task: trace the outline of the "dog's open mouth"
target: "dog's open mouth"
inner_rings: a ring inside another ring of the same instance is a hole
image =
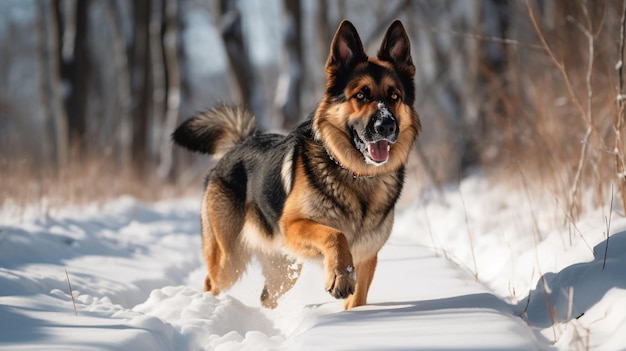
[[[383,139],[376,142],[367,143],[367,156],[376,164],[380,164],[384,163],[388,160],[389,156],[390,145],[388,140]]]
[[[363,140],[355,132],[354,136],[354,140],[355,146],[363,155],[366,163],[374,165],[379,166],[387,162],[389,158],[390,154],[390,146],[392,143],[391,141],[386,139],[382,139],[375,141],[367,142]]]

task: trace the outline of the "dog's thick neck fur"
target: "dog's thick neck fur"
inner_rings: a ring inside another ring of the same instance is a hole
[[[321,146],[326,152],[330,160],[334,162],[337,166],[346,171],[350,173],[353,179],[362,178],[372,178],[375,176],[371,175],[361,175],[357,173],[340,163],[332,154],[321,141],[316,140],[317,144]]]

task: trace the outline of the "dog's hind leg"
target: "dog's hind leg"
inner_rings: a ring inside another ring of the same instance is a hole
[[[214,295],[226,290],[239,280],[245,270],[250,257],[250,252],[241,241],[241,233],[245,219],[244,209],[237,201],[236,195],[222,183],[218,180],[212,180],[208,185],[203,199],[201,215],[202,227],[202,239],[203,253],[208,269],[208,273],[205,279],[204,290],[209,291]]]
[[[377,257],[376,255],[371,258],[357,264],[355,268],[356,272],[356,280],[355,293],[344,300],[344,308],[347,310],[359,306],[365,305],[369,288],[373,279],[374,273],[377,263]]]
[[[301,270],[301,265],[289,257],[279,253],[274,254],[264,253],[259,253],[258,258],[262,267],[263,274],[265,278],[265,284],[261,296],[261,302],[264,307],[272,309],[276,307],[278,299],[285,293],[292,288],[300,274]]]

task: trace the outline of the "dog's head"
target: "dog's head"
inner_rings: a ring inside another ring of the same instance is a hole
[[[346,20],[341,23],[333,39],[329,56],[326,64],[327,84],[326,94],[313,118],[313,129],[317,140],[323,143],[330,155],[346,168],[358,175],[377,175],[397,170],[405,164],[420,127],[419,118],[412,105],[415,99],[415,89],[413,79],[415,71],[410,52],[409,38],[401,22],[396,20],[391,24],[386,33],[377,56],[370,58],[365,54],[359,35],[353,25]]]

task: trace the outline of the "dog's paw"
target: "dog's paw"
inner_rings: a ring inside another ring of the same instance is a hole
[[[276,294],[270,294],[267,288],[267,286],[266,285],[263,289],[261,296],[261,303],[263,307],[270,309],[275,309],[277,306],[277,298]]]
[[[342,269],[341,268],[333,270],[327,274],[326,281],[326,289],[330,294],[332,296],[338,299],[342,299],[347,297],[353,294],[355,290],[356,282],[356,276],[354,267],[352,265],[348,265],[348,266]]]

